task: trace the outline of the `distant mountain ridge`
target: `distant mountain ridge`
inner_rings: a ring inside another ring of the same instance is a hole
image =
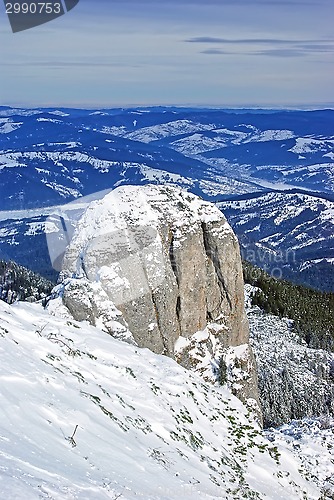
[[[298,283],[303,283],[323,290],[334,291],[334,202],[327,200],[331,197],[323,194],[322,198],[296,191],[289,192],[275,192],[261,193],[250,197],[242,196],[236,197],[232,200],[217,204],[225,214],[238,236],[241,245],[243,258],[265,269],[276,277],[284,277]]]
[[[334,217],[324,220],[321,215],[322,198],[332,201],[334,186],[334,111],[329,109],[308,111],[288,110],[232,110],[167,107],[93,110],[52,108],[29,110],[1,107],[0,112],[0,194],[3,210],[21,210],[62,204],[100,190],[128,184],[173,183],[211,201],[223,201],[232,197],[260,195],[254,199],[253,221],[256,228],[260,220],[262,193],[281,192],[269,207],[274,213],[281,207],[285,192],[297,190],[311,196],[319,208],[319,217],[311,223],[322,242],[321,249],[328,259],[334,258],[330,234]],[[1,220],[0,237],[3,255],[28,265],[22,245],[34,246],[38,239],[37,220],[43,225],[43,209],[33,221],[26,218]],[[309,278],[302,272],[301,281],[317,287],[322,286],[321,280],[313,277],[324,271],[316,256],[313,245],[301,256],[300,267],[309,266]],[[295,197],[291,218],[298,209],[308,217],[304,198]],[[277,232],[273,217],[267,217],[266,237]],[[326,267],[325,272],[332,274],[325,287],[331,289],[333,278],[333,267]],[[239,222],[235,211],[230,221],[238,233]],[[295,278],[299,271],[287,272],[286,277]],[[34,269],[44,273],[48,266],[44,257],[43,269]],[[297,239],[304,235],[296,230],[294,235]],[[289,240],[284,239],[284,251]],[[36,231],[25,229],[34,226]]]

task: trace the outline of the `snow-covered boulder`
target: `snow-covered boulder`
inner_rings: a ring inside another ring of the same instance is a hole
[[[242,269],[238,241],[222,213],[213,205],[187,192],[173,186],[155,186],[149,185],[120,187],[90,204],[78,224],[64,257],[63,275],[78,277],[74,293],[86,295],[86,281],[99,284],[109,300],[120,310],[137,344],[153,351],[175,357],[175,344],[180,338],[187,339],[211,325],[215,340],[208,337],[205,350],[211,354],[207,365],[218,362],[224,348],[248,345],[248,326],[244,306]],[[244,363],[247,374],[240,381],[238,391],[244,401],[250,398],[257,400],[257,385],[255,365],[250,348]],[[85,311],[79,300],[76,307],[71,292],[64,295],[64,301],[71,304],[71,313],[75,319],[83,320],[83,312],[87,320],[94,324],[100,311]],[[189,364],[189,348],[183,352],[178,341],[177,359],[181,364],[196,368],[200,360],[195,355]]]

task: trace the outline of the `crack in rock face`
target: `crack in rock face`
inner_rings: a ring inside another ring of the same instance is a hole
[[[146,185],[120,187],[90,204],[79,221],[64,256],[62,275],[86,279],[97,284],[122,314],[129,330],[138,346],[175,358],[176,346],[180,339],[188,340],[211,324],[215,325],[215,340],[208,341],[206,351],[212,360],[217,360],[224,348],[248,344],[248,323],[245,315],[242,270],[238,241],[223,215],[218,208],[194,195],[175,187]],[[258,400],[254,364],[251,359],[249,374],[239,388],[243,399],[252,398]],[[77,315],[70,292],[65,292],[63,298],[65,305],[70,303],[71,315],[83,317],[78,305]],[[177,361],[190,368],[189,353],[183,357],[182,349],[177,348]],[[91,317],[99,314],[97,307],[87,315],[87,320],[94,322]],[[193,366],[198,365],[198,360],[193,359]]]

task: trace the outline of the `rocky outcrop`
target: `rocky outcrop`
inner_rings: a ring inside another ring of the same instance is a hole
[[[197,369],[202,362],[212,366],[219,371],[219,360],[227,354],[229,349],[242,345],[243,374],[238,383],[237,391],[243,398],[257,400],[257,385],[255,364],[248,343],[248,325],[244,308],[243,281],[238,242],[223,214],[214,206],[189,193],[171,186],[126,186],[113,191],[102,199],[91,203],[79,223],[64,257],[63,274],[77,277],[77,288],[82,283],[92,282],[98,285],[106,296],[122,313],[128,327],[138,345],[175,358],[182,364]],[[62,298],[76,319],[85,318],[94,324],[100,312],[92,307],[88,311],[73,299],[73,291],[66,289]],[[203,359],[196,355],[191,358],[189,347],[197,334],[202,335]]]

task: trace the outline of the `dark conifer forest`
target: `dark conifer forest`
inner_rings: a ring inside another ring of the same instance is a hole
[[[319,348],[334,351],[334,293],[321,292],[307,287],[294,284],[285,280],[279,280],[272,277],[260,268],[254,266],[248,262],[244,261],[243,266],[244,277],[245,283],[248,283],[259,289],[253,293],[252,300],[252,304],[260,307],[264,312],[273,314],[280,317],[286,317],[294,321],[294,328],[297,332],[307,343],[310,348]]]

